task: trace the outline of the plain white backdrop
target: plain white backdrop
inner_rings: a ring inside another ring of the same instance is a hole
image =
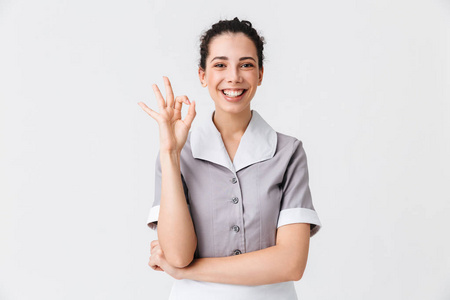
[[[251,104],[274,129],[302,140],[308,157],[311,191],[323,228],[312,240],[307,268],[302,280],[296,283],[299,299],[330,300],[421,299],[450,300],[450,190],[450,2],[445,0],[311,1],[188,1],[44,0],[38,1],[0,0],[0,300],[121,299],[167,299],[174,279],[147,266],[151,240],[158,238],[145,224],[153,200],[154,166],[159,144],[157,123],[136,105],[140,100],[157,109],[151,83],[162,85],[162,75],[170,76],[176,95],[185,94],[197,102],[197,123],[214,108],[207,90],[202,88],[197,76],[199,34],[220,19],[237,17],[250,20],[266,39],[264,81]]]

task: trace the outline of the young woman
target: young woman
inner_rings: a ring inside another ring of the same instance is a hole
[[[172,287],[170,299],[297,299],[294,282],[301,279],[306,266],[310,237],[318,231],[321,224],[312,203],[308,180],[306,155],[301,140],[274,131],[250,105],[263,78],[263,40],[249,22],[236,19],[217,22],[202,36],[200,50],[199,78],[203,87],[207,87],[216,108],[207,122],[190,131],[191,125],[195,117],[195,101],[191,103],[187,96],[174,97],[169,79],[164,77],[166,96],[165,100],[157,86],[153,85],[160,112],[153,111],[140,101],[139,105],[159,124],[160,140],[160,151],[156,162],[155,199],[148,218],[148,227],[157,229],[158,240],[152,241],[149,265],[155,270],[165,272],[177,280]],[[185,120],[180,119],[182,104],[190,105]]]

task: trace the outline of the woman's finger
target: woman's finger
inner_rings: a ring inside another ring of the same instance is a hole
[[[172,120],[179,120],[181,119],[181,115],[182,101],[183,101],[182,98],[184,96],[178,96],[175,98],[174,113]]]
[[[151,248],[151,255],[155,254],[158,249],[160,248],[159,245],[157,245],[152,247]]]
[[[164,270],[160,267],[157,265],[153,265],[155,266],[151,266],[152,269],[156,271],[160,271],[164,272]]]
[[[192,101],[191,105],[189,107],[188,112],[183,121],[186,125],[190,128],[193,121],[196,115],[195,106],[195,101]]]
[[[175,99],[175,110],[181,112],[182,104],[184,103],[188,105],[190,105],[191,104],[187,96],[185,95],[181,95],[183,96],[177,96]]]
[[[190,104],[190,102],[187,96],[185,95],[181,96],[177,96],[175,99],[175,104],[173,120],[181,120],[181,114],[182,104],[184,103],[188,105]]]
[[[164,110],[166,108],[166,104],[164,99],[160,91],[158,86],[155,84],[153,84],[152,87],[153,90],[157,100],[159,109],[160,109],[160,112]]]
[[[152,257],[150,257],[148,264],[153,270],[158,271],[164,271],[161,267],[157,265],[156,260]]]
[[[174,107],[174,96],[170,81],[168,77],[164,76],[163,77],[165,86],[166,96],[167,107]]]
[[[157,265],[156,265],[152,267],[153,270],[158,271],[163,271],[164,273],[164,270],[160,267]]]
[[[156,249],[152,255],[150,256],[148,264],[152,269],[157,271],[161,271],[165,272],[164,269],[160,266],[162,258],[164,257],[163,253],[159,246],[159,242],[156,244],[154,244]]]
[[[157,122],[159,118],[159,114],[158,113],[154,111],[150,108],[144,103],[143,102],[139,102],[138,105],[154,119],[155,119]]]
[[[151,246],[152,248],[160,243],[159,242],[158,240],[153,240],[151,243]]]
[[[154,254],[159,247],[160,249],[160,247],[159,243],[152,244],[154,243],[152,241],[151,248],[151,254]]]

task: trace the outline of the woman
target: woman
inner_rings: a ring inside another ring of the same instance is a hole
[[[164,77],[166,100],[162,95],[158,87],[153,85],[159,108],[158,114],[140,101],[139,105],[159,123],[160,137],[160,150],[156,164],[155,200],[148,219],[148,227],[157,229],[158,240],[152,241],[149,265],[155,270],[164,271],[177,280],[173,286],[170,299],[281,299],[297,299],[293,282],[301,279],[306,265],[310,239],[319,229],[321,225],[312,203],[309,187],[306,156],[300,140],[274,131],[255,110],[251,110],[250,104],[263,78],[263,40],[249,22],[236,19],[216,22],[201,38],[199,76],[202,86],[207,87],[210,95],[215,104],[215,110],[208,121],[194,130],[189,131],[195,116],[195,101],[191,103],[187,96],[174,97],[169,79]],[[185,120],[181,119],[181,104],[190,105]]]

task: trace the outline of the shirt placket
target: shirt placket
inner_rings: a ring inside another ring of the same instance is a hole
[[[229,196],[229,201],[230,205],[234,206],[235,211],[233,223],[229,229],[230,233],[232,234],[232,238],[237,241],[233,244],[238,246],[230,250],[231,251],[230,255],[238,255],[246,252],[245,245],[245,232],[243,216],[243,209],[242,192],[238,176],[234,171],[230,179],[230,183],[232,186],[231,193]]]

